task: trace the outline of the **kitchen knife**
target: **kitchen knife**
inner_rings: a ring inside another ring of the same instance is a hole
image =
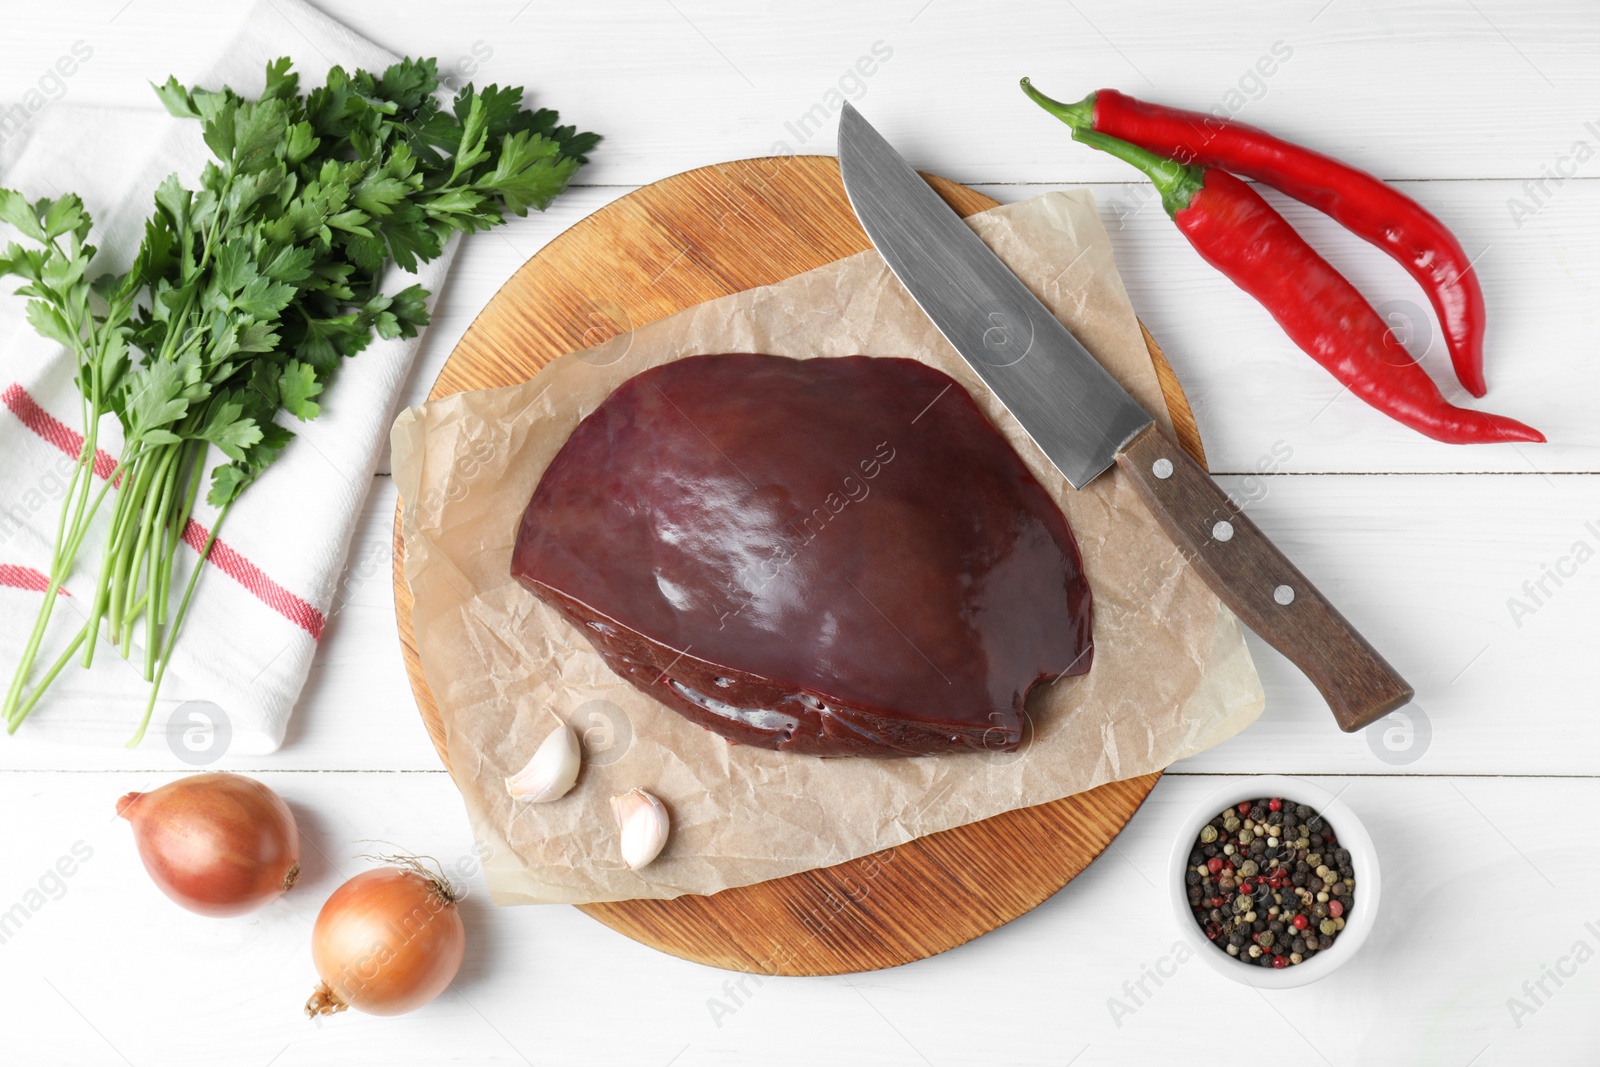
[[[844,186],[864,230],[912,297],[1074,488],[1081,489],[1114,463],[1130,480],[1142,500],[1200,576],[1242,621],[1299,667],[1328,701],[1341,730],[1359,730],[1408,702],[1415,692],[1197,464],[1157,428],[1150,416],[859,113],[846,102],[839,124],[838,151]]]

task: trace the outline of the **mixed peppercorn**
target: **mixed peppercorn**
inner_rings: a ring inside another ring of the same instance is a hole
[[[1276,798],[1261,798],[1226,809],[1203,826],[1190,854],[1186,876],[1187,896],[1193,913],[1208,939],[1245,964],[1279,968],[1299,964],[1332,947],[1353,907],[1355,880],[1350,853],[1340,846],[1334,831],[1314,808]]]

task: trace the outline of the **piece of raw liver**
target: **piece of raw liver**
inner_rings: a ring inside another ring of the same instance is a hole
[[[512,563],[513,576],[576,624],[614,671],[677,712],[735,742],[816,755],[892,756],[969,749],[1005,750],[1021,742],[1025,695],[1038,682],[1090,669],[1091,601],[1074,538],[1059,509],[958,383],[932,367],[910,359],[851,357],[800,360],[770,355],[728,354],[682,358],[630,378],[577,427],[545,472],[523,516]]]

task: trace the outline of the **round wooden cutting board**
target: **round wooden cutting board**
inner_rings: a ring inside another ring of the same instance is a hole
[[[833,157],[795,156],[736,161],[682,173],[623,196],[551,241],[507,282],[476,319],[435,381],[429,398],[526,381],[551,359],[714,298],[775,282],[871,247],[847,201]],[[918,960],[971,940],[1033,909],[1078,874],[1109,844],[1153,788],[1159,772],[927,836],[864,859],[715,894],[583,906],[585,913],[638,941],[679,957],[719,967],[767,974],[818,975],[872,970]],[[448,766],[443,728],[415,649],[397,514],[394,548],[395,600],[406,668],[429,735]],[[1192,412],[1159,347],[1145,335],[1180,444],[1204,463]],[[960,185],[930,176],[932,186],[963,216],[995,206],[996,201]]]

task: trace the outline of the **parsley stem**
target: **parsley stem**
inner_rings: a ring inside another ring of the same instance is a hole
[[[84,626],[48,670],[35,689],[7,720],[7,733],[14,733],[63,668],[67,665],[79,646],[89,637],[90,631]]]
[[[142,605],[149,600],[148,590],[154,583],[153,565],[146,580],[139,600],[134,600],[135,595],[141,593],[139,577],[144,570],[149,553],[154,527],[170,506],[173,492],[173,470],[181,445],[164,445],[157,461],[157,471],[145,503],[154,500],[155,508],[145,507],[140,517],[137,541],[132,550],[132,563],[122,613],[122,625],[118,643],[125,659],[129,656],[133,626]]]
[[[114,550],[119,540],[121,530],[126,524],[133,479],[137,476],[144,453],[142,447],[119,465],[100,492],[93,510],[98,511],[100,501],[112,486],[119,487],[106,544],[102,552],[102,563],[91,602],[88,620],[91,634],[97,635],[100,621],[110,603],[112,564]],[[83,667],[91,666],[96,644],[92,639],[85,648]],[[87,522],[79,531],[72,551],[75,556],[84,535],[89,531]]]
[[[19,709],[19,703],[61,589],[70,570],[90,524],[85,520],[77,529],[70,531],[66,551],[61,554],[52,570],[35,623],[18,664],[1,710],[13,730],[27,712]],[[125,459],[113,472],[95,498],[89,513],[90,518],[98,511],[101,501],[129,462]]]
[[[161,509],[161,538],[158,553],[153,562],[148,596],[150,605],[146,617],[144,678],[154,683],[170,594],[171,576],[177,552],[198,492],[201,471],[197,465],[205,459],[204,442],[185,441],[177,447],[179,458],[173,469],[174,475],[170,486],[187,485],[175,509],[164,504]]]
[[[221,508],[213,525],[210,535],[199,553],[160,653],[159,661],[143,717],[134,735],[126,744],[126,748],[136,748],[142,740],[152,716],[167,665],[170,661],[172,650],[179,634],[191,599],[210,552],[231,507],[231,501]]]
[[[109,625],[108,636],[113,644],[117,642],[120,632],[133,543],[130,539],[137,524],[140,503],[144,498],[152,473],[152,462],[146,456],[135,465],[132,477],[119,495],[112,535],[107,542],[105,560],[101,573],[101,580],[109,610]]]
[[[201,465],[205,458],[205,447],[203,442],[187,442],[187,489],[181,509],[170,518],[163,555],[160,577],[160,590],[157,601],[157,623],[164,626],[167,622],[172,570],[175,557],[183,538],[198,495],[203,473]]]
[[[77,499],[70,527],[77,533],[76,541],[81,541],[83,533],[99,506],[97,498],[94,508],[86,513],[85,509],[91,491],[98,451],[98,438],[101,419],[106,414],[105,399],[105,364],[109,356],[108,347],[131,312],[131,305],[123,300],[111,305],[104,324],[100,330],[94,358],[90,361],[88,380],[90,384],[84,424],[84,442],[74,474],[74,484],[77,488]],[[63,529],[58,526],[55,564],[60,564],[64,545]],[[65,500],[73,496],[70,488]],[[94,336],[92,325],[89,333]],[[75,557],[75,545],[71,551]]]

